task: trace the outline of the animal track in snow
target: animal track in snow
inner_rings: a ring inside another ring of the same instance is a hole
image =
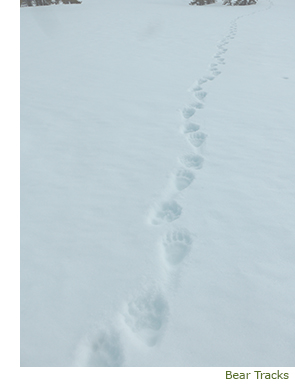
[[[189,142],[195,147],[200,147],[206,139],[207,135],[205,133],[201,132],[193,132],[195,133],[191,133],[188,137]]]
[[[209,67],[210,69],[211,70],[216,70],[218,68],[218,64],[214,63],[212,63],[212,65],[211,63]]]
[[[196,91],[195,92],[203,90],[201,89],[203,88],[199,85],[195,85],[197,86],[192,87],[192,91]]]
[[[126,324],[135,335],[148,346],[154,346],[160,338],[164,330],[165,325],[168,319],[169,309],[168,304],[162,293],[156,290],[152,290],[143,294],[127,304],[127,307],[124,316]]]
[[[175,265],[179,263],[189,254],[191,247],[192,241],[191,237],[189,233],[186,229],[176,229],[178,230],[173,230],[166,233],[162,240],[162,244],[166,261],[170,264]]]
[[[200,125],[199,125],[191,122],[187,122],[181,126],[181,129],[184,134],[198,131],[200,129]]]
[[[170,201],[163,202],[154,207],[154,208],[152,212],[151,223],[155,225],[163,224],[163,223],[167,222],[171,222],[179,218],[182,212],[182,208],[176,201],[172,200]]]
[[[214,58],[216,58],[218,62],[218,64],[224,64],[222,63],[226,60],[220,56],[222,55],[215,55]]]
[[[180,158],[180,162],[186,167],[188,168],[192,168],[197,170],[202,168],[204,160],[203,156],[192,154],[189,155],[186,155]]]
[[[192,106],[196,109],[203,109],[204,107],[204,105],[200,102],[197,101],[197,102],[192,103]]]
[[[214,76],[217,76],[221,74],[221,71],[215,71],[213,72]]]
[[[180,169],[175,173],[174,178],[174,182],[176,187],[179,191],[183,190],[189,186],[194,180],[195,178],[194,173],[186,169]]]
[[[204,100],[207,95],[207,92],[203,91],[199,91],[195,92],[195,94],[196,98],[200,100]]]
[[[89,336],[83,341],[79,348],[77,353],[76,358],[75,366],[85,367],[117,367],[122,366],[124,360],[123,351],[118,333],[112,330],[101,329]]]
[[[214,76],[211,76],[209,75],[205,77],[207,78],[207,79],[211,81],[214,80]]]
[[[195,114],[196,111],[195,108],[191,107],[187,107],[182,110],[182,114],[185,119],[187,119],[191,117]]]
[[[198,84],[201,85],[207,82],[207,79],[206,78],[202,78],[198,80]]]

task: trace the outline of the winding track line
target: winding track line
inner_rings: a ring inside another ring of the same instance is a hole
[[[252,12],[246,15],[236,17],[230,24],[229,32],[217,45],[217,51],[208,67],[210,72],[200,78],[191,86],[190,91],[195,100],[181,110],[181,122],[180,130],[193,151],[179,157],[179,167],[172,172],[169,187],[164,200],[159,201],[151,208],[147,223],[152,226],[165,226],[166,231],[162,234],[159,244],[159,258],[165,264],[163,282],[160,286],[154,283],[141,291],[130,300],[125,302],[122,311],[118,314],[121,324],[120,328],[112,324],[98,329],[94,327],[83,339],[77,349],[73,366],[102,366],[116,367],[124,365],[124,351],[119,331],[125,332],[130,341],[134,340],[135,345],[137,341],[150,348],[154,347],[162,338],[169,319],[169,302],[168,298],[170,286],[168,282],[173,280],[177,270],[184,259],[189,256],[192,246],[192,236],[188,229],[174,226],[182,212],[182,208],[175,199],[194,182],[197,173],[202,169],[205,159],[199,153],[202,147],[207,140],[208,135],[201,131],[201,126],[190,120],[196,117],[197,112],[205,107],[206,98],[208,94],[204,89],[207,82],[212,81],[222,73],[222,66],[226,64],[225,57],[230,41],[234,39],[237,33],[237,20],[268,10],[273,6],[272,0],[268,0],[269,6],[262,10]]]

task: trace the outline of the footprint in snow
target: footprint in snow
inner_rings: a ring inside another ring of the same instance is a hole
[[[189,232],[185,229],[176,229],[178,230],[173,230],[166,233],[162,240],[162,244],[165,258],[169,264],[175,265],[181,262],[189,253],[191,249],[192,240]]]
[[[192,87],[192,91],[197,92],[197,91],[201,91],[202,89],[203,88],[199,85],[195,85],[197,86]]]
[[[218,60],[220,64],[223,64],[225,61],[225,59],[223,58],[219,58]]]
[[[169,310],[168,303],[160,291],[156,290],[151,290],[141,295],[132,301],[129,302],[126,306],[124,317],[126,324],[135,335],[139,339],[148,346],[152,347],[158,342],[162,335],[168,318]]]
[[[150,222],[155,225],[159,225],[165,223],[171,222],[179,218],[182,212],[182,208],[176,201],[172,200],[170,201],[163,202],[154,207],[152,211]]]
[[[200,125],[199,125],[191,122],[187,122],[181,126],[181,131],[185,134],[198,131],[200,129]]]
[[[197,170],[202,168],[204,160],[203,156],[192,154],[190,155],[186,155],[180,158],[180,162],[186,167],[188,168],[192,168]]]
[[[116,331],[108,329],[101,329],[101,330],[94,332],[83,341],[80,346],[77,353],[76,358],[75,366],[86,367],[121,367],[124,361],[123,351],[120,340],[119,335]]]
[[[182,110],[182,114],[185,119],[187,119],[191,117],[195,114],[196,111],[195,108],[191,107],[187,107]]]
[[[211,63],[209,67],[210,69],[211,70],[216,70],[218,68],[218,64],[214,63],[212,63],[212,65]]]
[[[213,74],[215,76],[219,76],[221,73],[221,71],[214,71]]]
[[[207,78],[207,79],[211,81],[214,80],[214,76],[209,75],[205,77]]]
[[[215,55],[214,58],[216,58],[218,62],[218,64],[221,64],[226,60],[220,56],[222,55]]]
[[[180,191],[185,189],[186,188],[193,182],[195,178],[194,173],[186,169],[179,169],[174,175],[174,179],[175,187]]]
[[[203,109],[204,107],[204,106],[201,102],[197,101],[197,102],[192,103],[192,106],[196,109]]]
[[[195,132],[190,134],[189,133],[188,139],[191,144],[195,147],[199,147],[203,144],[206,139],[207,135],[205,133],[201,132]]]
[[[200,100],[202,100],[200,101],[204,100],[207,95],[207,92],[203,91],[199,91],[195,92],[195,97]]]
[[[207,79],[206,78],[202,78],[198,80],[198,84],[201,85],[207,82]]]

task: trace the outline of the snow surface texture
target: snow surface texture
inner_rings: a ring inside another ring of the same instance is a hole
[[[81,6],[21,8],[21,161],[22,210],[21,215],[21,366],[82,366],[91,367],[150,366],[291,366],[294,362],[294,192],[295,136],[293,124],[294,110],[294,0],[262,0],[252,7],[223,7],[220,2],[206,7],[191,7],[183,0],[154,2],[129,0],[108,2],[85,0]]]

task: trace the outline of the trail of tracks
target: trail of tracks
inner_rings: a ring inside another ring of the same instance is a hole
[[[202,127],[198,123],[198,110],[205,108],[207,93],[206,84],[213,81],[222,74],[223,67],[226,63],[226,54],[230,43],[237,33],[237,23],[240,18],[253,15],[260,11],[254,11],[246,15],[237,17],[230,23],[229,32],[217,45],[217,50],[208,68],[207,73],[196,81],[190,89],[193,98],[192,102],[181,110],[181,120],[180,131],[190,147],[190,151],[178,157],[178,168],[171,172],[171,177],[163,198],[153,205],[147,218],[148,226],[157,226],[162,233],[159,240],[158,255],[163,266],[161,279],[161,283],[151,282],[149,286],[144,288],[123,304],[122,309],[114,321],[102,327],[92,329],[81,342],[77,349],[74,366],[124,366],[124,349],[120,335],[122,331],[135,346],[138,342],[152,348],[160,341],[164,334],[169,320],[169,297],[173,282],[183,260],[189,256],[193,243],[193,237],[188,228],[177,227],[177,221],[181,215],[183,209],[177,200],[178,196],[189,187],[197,177],[198,172],[201,172],[206,160],[201,154],[202,148],[208,139],[210,142],[210,135],[202,131]],[[272,7],[273,3],[269,0],[269,6],[261,11],[266,11]]]

